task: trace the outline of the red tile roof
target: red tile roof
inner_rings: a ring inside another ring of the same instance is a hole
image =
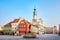
[[[11,26],[11,23],[16,23],[20,20],[18,19],[14,19],[14,20],[4,25],[5,26]]]
[[[22,20],[28,22],[28,24],[32,24],[30,22],[24,19]]]

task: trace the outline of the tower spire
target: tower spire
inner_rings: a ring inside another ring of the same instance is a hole
[[[37,21],[37,16],[36,11],[36,7],[34,5],[33,17],[32,24],[35,25],[36,25]]]
[[[36,10],[36,6],[34,6],[34,10]]]
[[[37,20],[36,8],[36,6],[34,6],[33,18],[33,19]]]

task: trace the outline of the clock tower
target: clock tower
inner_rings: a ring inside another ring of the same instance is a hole
[[[37,21],[37,19],[36,8],[34,7],[33,17],[32,24],[34,24],[35,25]]]

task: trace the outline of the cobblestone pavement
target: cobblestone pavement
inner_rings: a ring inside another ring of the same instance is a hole
[[[0,35],[0,40],[60,40],[60,36],[56,34],[42,34],[44,35],[40,35],[35,38],[24,38],[21,36],[10,36],[4,35]]]

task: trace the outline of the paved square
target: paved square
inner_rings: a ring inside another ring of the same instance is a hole
[[[60,36],[59,36],[56,34],[44,34],[42,35],[38,35],[37,38],[24,38],[20,36],[10,36],[4,35],[0,35],[0,40],[60,40]]]

